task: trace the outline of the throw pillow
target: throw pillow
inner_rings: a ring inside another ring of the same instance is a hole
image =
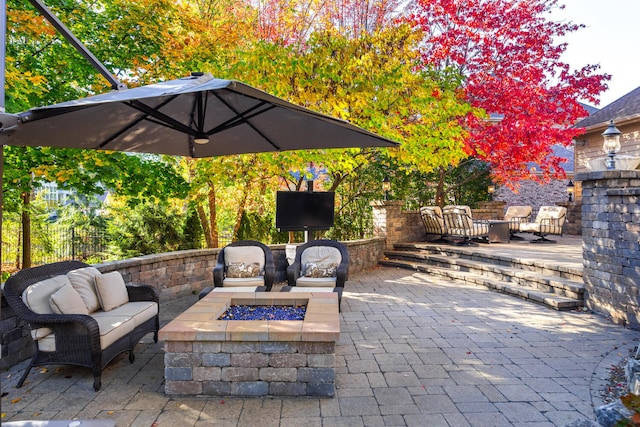
[[[67,273],[67,277],[76,291],[80,294],[89,312],[92,313],[100,309],[100,303],[97,296],[95,288],[95,278],[101,275],[100,271],[93,267],[86,267],[74,270]]]
[[[260,273],[260,265],[257,263],[230,263],[227,267],[226,277],[231,278],[247,278],[258,277]]]
[[[50,296],[50,306],[54,313],[61,314],[83,314],[88,315],[89,313],[85,304],[79,293],[75,290],[71,284],[66,284]]]
[[[130,301],[129,299],[124,280],[119,272],[115,271],[97,276],[96,277],[96,292],[101,306],[104,311],[110,311]]]
[[[313,278],[334,277],[335,276],[338,265],[337,263],[307,263],[305,271],[305,276]]]

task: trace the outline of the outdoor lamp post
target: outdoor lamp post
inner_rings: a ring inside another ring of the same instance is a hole
[[[391,188],[391,182],[389,177],[387,176],[385,176],[382,182],[382,188],[384,192],[384,200],[388,200],[388,194]]]
[[[568,194],[568,201],[571,202],[573,201],[573,196],[575,189],[574,183],[573,183],[571,179],[570,179],[566,187],[566,190]]]
[[[607,154],[608,158],[606,162],[606,166],[607,170],[615,170],[615,162],[614,158],[616,154],[620,149],[620,137],[621,133],[616,127],[613,120],[611,120],[606,130],[602,134],[604,141],[603,147],[603,151]]]
[[[489,192],[490,198],[492,201],[493,199],[493,195],[495,192],[495,185],[489,185],[487,189],[488,194]]]

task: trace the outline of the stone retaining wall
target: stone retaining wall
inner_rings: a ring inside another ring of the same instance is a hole
[[[161,302],[196,293],[213,283],[212,272],[220,249],[201,249],[150,255],[103,263],[95,265],[101,272],[120,271],[127,283],[142,283],[154,286],[159,292]],[[28,326],[17,318],[1,294],[0,328],[0,369],[6,369],[32,356],[34,352],[34,345],[31,338]],[[382,257],[385,243],[384,238],[374,238],[342,242],[347,246],[350,255],[349,274],[373,269]],[[285,281],[287,262],[285,252],[285,245],[271,245],[276,267],[276,282]]]
[[[610,316],[614,322],[640,330],[640,171],[627,171],[613,170],[608,171],[576,174],[576,180],[582,181],[582,227],[585,292],[586,305],[591,309]]]

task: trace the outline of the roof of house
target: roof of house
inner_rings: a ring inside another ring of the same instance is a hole
[[[610,104],[597,111],[592,113],[586,118],[576,123],[575,127],[583,128],[587,128],[599,125],[606,126],[611,119],[618,123],[640,117],[640,86]]]

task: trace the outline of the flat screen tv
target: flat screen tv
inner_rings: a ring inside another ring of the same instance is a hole
[[[334,208],[335,192],[307,192],[285,191],[278,191],[276,201],[276,227],[281,231],[325,230],[333,226],[334,220]]]

